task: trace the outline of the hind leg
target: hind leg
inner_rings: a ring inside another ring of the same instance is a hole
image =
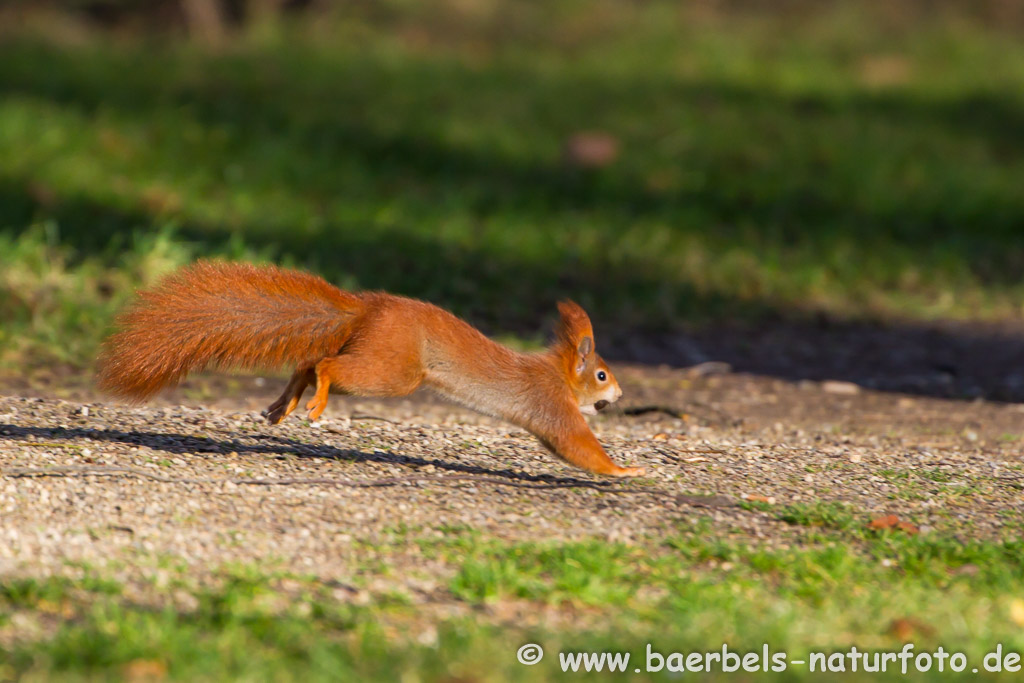
[[[317,379],[312,368],[297,370],[292,376],[281,396],[264,411],[264,415],[270,424],[278,424],[295,409],[307,386],[314,383]]]
[[[306,405],[309,421],[315,421],[322,414],[327,404],[329,390],[332,385],[345,394],[360,396],[385,397],[404,396],[413,392],[422,382],[424,374],[418,358],[399,361],[394,356],[382,357],[372,352],[355,351],[323,359],[314,368],[316,390],[315,395]]]

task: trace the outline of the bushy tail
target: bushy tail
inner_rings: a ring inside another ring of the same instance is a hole
[[[188,373],[208,367],[255,369],[313,364],[324,357],[338,352],[349,335],[349,321],[364,308],[361,298],[310,274],[268,266],[232,263],[198,262],[173,273],[151,289],[140,293],[139,300],[117,319],[118,331],[105,342],[99,361],[99,387],[116,395],[142,400],[179,381]]]

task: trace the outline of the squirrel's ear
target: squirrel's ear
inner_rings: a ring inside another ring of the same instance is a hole
[[[591,337],[585,336],[580,341],[577,347],[577,353],[582,357],[589,356],[593,351],[593,341]]]
[[[587,359],[593,352],[593,342],[591,337],[585,336],[580,341],[577,347],[577,354],[575,370],[577,375],[581,375],[585,368]]]
[[[570,301],[563,301],[558,304],[558,309],[561,317],[558,334],[560,344],[566,352],[574,355],[573,364],[578,374],[582,372],[586,360],[594,351],[593,331],[590,320],[585,311],[577,303]]]

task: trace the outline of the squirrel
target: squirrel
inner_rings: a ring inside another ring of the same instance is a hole
[[[270,424],[278,424],[295,409],[308,385],[316,391],[305,407],[312,422],[326,409],[330,387],[351,395],[371,397],[406,396],[422,385],[477,412],[504,419],[529,431],[549,450],[571,464],[597,474],[624,477],[642,476],[643,468],[617,466],[606,453],[584,419],[617,400],[623,392],[605,361],[596,352],[591,322],[582,307],[568,300],[558,304],[560,318],[554,343],[543,352],[519,353],[495,342],[455,315],[430,303],[378,291],[346,292],[311,274],[269,265],[200,261],[168,275],[117,318],[115,331],[103,344],[98,365],[98,382],[102,390],[141,402],[193,372],[209,366],[246,369],[296,367],[282,395],[263,412]]]

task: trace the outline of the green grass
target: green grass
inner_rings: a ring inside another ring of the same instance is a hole
[[[703,17],[668,3],[597,3],[583,10],[569,0],[532,6],[496,4],[494,11],[447,8],[425,14],[412,3],[386,3],[380,11],[346,10],[323,26],[283,26],[275,36],[241,41],[219,54],[158,40],[86,39],[71,47],[29,36],[0,43],[0,359],[10,367],[48,363],[87,364],[105,327],[133,288],[175,265],[206,255],[272,260],[317,270],[342,286],[389,289],[434,300],[494,330],[537,336],[560,297],[574,296],[593,311],[599,331],[655,328],[725,316],[798,315],[820,310],[841,316],[931,318],[1020,318],[1024,259],[1024,137],[1024,45],[998,29],[926,15],[901,23],[846,9],[810,13],[800,20],[741,15]],[[605,130],[621,141],[621,157],[605,170],[577,171],[560,162],[565,137],[582,130]]]
[[[776,515],[777,519],[793,525],[829,528],[833,529],[848,530],[853,528],[859,523],[847,506],[838,502],[816,501],[808,504],[791,504],[783,507]]]
[[[224,570],[216,581],[191,586],[183,577],[170,582],[191,596],[188,608],[165,596],[158,604],[133,602],[118,584],[98,578],[10,582],[0,590],[0,637],[6,623],[41,623],[45,635],[21,636],[0,653],[0,676],[32,676],[49,680],[105,679],[124,675],[135,667],[155,667],[173,680],[451,680],[452,675],[480,681],[559,680],[557,651],[611,650],[643,657],[647,642],[660,653],[714,650],[760,651],[764,642],[794,659],[813,651],[837,651],[851,647],[890,652],[904,646],[897,624],[906,624],[917,651],[963,651],[975,667],[997,642],[1010,652],[1024,650],[1019,621],[1024,582],[1024,548],[1019,541],[960,541],[946,536],[833,532],[818,545],[795,547],[752,545],[736,538],[707,539],[708,525],[700,525],[632,546],[598,540],[569,543],[507,543],[468,529],[443,529],[443,537],[400,528],[369,550],[353,576],[357,585],[390,576],[379,567],[382,557],[398,562],[410,543],[454,571],[436,598],[462,609],[437,612],[379,590],[370,600],[350,601],[331,584],[307,577],[275,575],[242,566]],[[549,653],[543,663],[531,669],[517,663],[514,652],[525,642],[539,642]],[[664,673],[638,676],[642,680],[660,680]],[[807,677],[794,667],[788,678]]]

